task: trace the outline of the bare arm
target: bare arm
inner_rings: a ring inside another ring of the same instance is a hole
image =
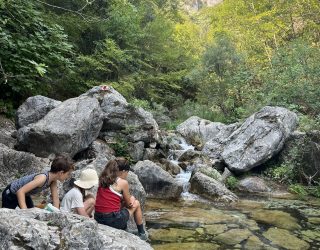
[[[75,209],[77,213],[78,214],[86,217],[90,217],[89,216],[86,211],[84,207],[78,207],[80,208],[75,208]]]
[[[51,195],[52,196],[53,206],[54,206],[59,209],[60,205],[59,197],[58,192],[57,181],[53,181],[50,185]]]
[[[129,190],[129,185],[127,180],[120,179],[118,184],[120,187],[123,193],[123,198],[125,205],[127,208],[131,208],[133,205],[131,198],[131,196]]]
[[[22,187],[16,193],[20,209],[26,209],[27,207],[25,199],[25,195],[32,190],[38,187],[39,187],[43,186],[46,180],[46,176],[42,174],[41,174],[37,176],[33,180]]]

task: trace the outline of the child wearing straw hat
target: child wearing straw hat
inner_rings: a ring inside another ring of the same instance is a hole
[[[98,184],[98,177],[97,172],[93,169],[85,169],[80,173],[80,178],[74,182],[74,186],[64,197],[61,203],[60,211],[65,212],[73,212],[80,215],[87,217],[92,217],[92,213],[94,209],[95,203],[95,197],[91,194],[85,195],[86,189],[91,189],[94,185]]]

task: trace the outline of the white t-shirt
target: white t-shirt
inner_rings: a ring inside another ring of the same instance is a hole
[[[75,209],[75,208],[79,208],[84,207],[83,198],[83,197],[79,189],[75,187],[71,189],[71,190],[67,192],[62,201],[61,204],[60,210],[63,212],[76,212]]]

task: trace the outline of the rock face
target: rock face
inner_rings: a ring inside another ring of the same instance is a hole
[[[72,156],[85,149],[98,137],[102,124],[102,113],[97,99],[89,96],[80,96],[80,97],[67,100],[51,111],[42,119],[36,123],[31,124],[18,130],[18,137],[19,149],[31,152],[38,156],[46,157],[53,153],[59,153],[63,152],[68,153]]]
[[[16,145],[16,140],[13,136],[15,133],[16,135],[16,130],[15,126],[13,122],[7,118],[1,115],[0,116],[0,143],[1,143],[9,147],[10,148],[14,148],[15,143]]]
[[[217,139],[222,140],[226,138],[237,128],[238,124],[234,124],[226,125],[222,123],[216,122],[212,122],[208,120],[202,119],[196,116],[192,116],[184,122],[179,125],[176,130],[194,146],[202,145],[209,141],[213,139]]]
[[[298,119],[296,114],[284,108],[266,106],[258,112],[249,117],[239,128],[230,135],[221,155],[230,170],[234,172],[245,172],[266,161],[279,152],[282,148],[286,140],[295,129],[297,125]]]
[[[142,141],[146,143],[150,143],[157,140],[158,136],[158,125],[154,119],[151,113],[146,111],[141,108],[137,108],[129,104],[122,95],[112,88],[111,88],[109,93],[105,94],[101,104],[101,108],[103,112],[103,126],[101,132],[116,132],[120,132],[125,135],[130,142],[135,142]]]
[[[39,158],[29,153],[16,151],[0,143],[0,189],[5,187],[15,179],[25,175],[37,172],[41,172],[45,167],[49,166],[49,162],[44,159]]]
[[[147,194],[147,197],[163,199],[174,199],[179,197],[182,192],[183,187],[175,181],[173,177],[159,166],[148,160],[140,161],[134,166],[132,168],[135,174],[137,175]]]
[[[199,172],[196,172],[192,177],[190,181],[191,185],[190,190],[193,193],[199,194],[200,195],[211,200],[218,200],[230,202],[238,200],[238,197],[225,187],[222,183]]]
[[[239,190],[252,193],[253,192],[270,192],[271,190],[266,184],[263,179],[262,179],[258,177],[248,177],[239,181],[237,187]]]
[[[44,117],[49,111],[57,107],[61,102],[62,101],[57,101],[53,99],[39,95],[31,97],[29,97],[18,109],[16,115],[16,125],[18,129],[22,127],[38,121]]]
[[[95,220],[76,215],[69,213],[50,213],[45,210],[34,208],[35,209],[18,210],[4,209],[0,209],[0,218],[1,222],[0,229],[0,249],[59,249],[64,250],[79,249],[132,249],[147,250],[152,249],[149,244],[141,240],[136,236],[132,234],[106,226],[98,224]]]

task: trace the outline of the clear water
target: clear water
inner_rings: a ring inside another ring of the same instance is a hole
[[[145,214],[147,228],[149,232],[152,246],[156,249],[216,249],[295,249],[320,249],[320,200],[301,201],[297,200],[291,200],[263,197],[242,197],[239,202],[231,204],[215,203],[198,197],[191,194],[187,194],[177,201],[173,202],[171,201],[147,200]]]

